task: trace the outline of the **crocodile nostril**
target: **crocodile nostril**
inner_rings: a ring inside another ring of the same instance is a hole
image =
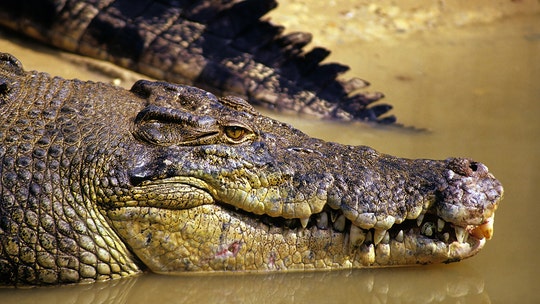
[[[450,160],[448,167],[449,169],[463,176],[472,177],[472,176],[481,177],[485,177],[489,172],[487,167],[483,163],[473,161],[469,159],[459,158],[454,158]]]
[[[486,177],[488,175],[489,171],[488,167],[486,166],[482,163],[476,162],[472,162],[470,166],[474,173],[475,172],[478,176],[482,177]]]
[[[474,175],[478,177],[483,177],[487,176],[489,170],[488,169],[485,165],[479,162],[470,161],[470,163],[468,165],[467,176],[471,176]]]

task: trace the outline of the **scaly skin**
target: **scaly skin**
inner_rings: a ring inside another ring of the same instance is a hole
[[[219,95],[233,95],[242,97],[253,103],[281,111],[287,111],[334,119],[372,121],[392,123],[396,120],[393,116],[383,116],[391,107],[384,104],[370,105],[384,96],[379,93],[360,92],[368,83],[360,79],[338,80],[337,76],[349,69],[341,64],[330,63],[320,64],[330,53],[325,49],[317,47],[309,51],[302,49],[311,41],[311,35],[306,33],[294,33],[283,35],[283,28],[260,18],[278,5],[275,0],[244,0],[222,1],[192,0],[177,1],[147,0],[134,3],[130,0],[28,0],[23,1],[0,1],[0,25],[4,26],[64,50],[112,62],[158,79],[200,87]]]
[[[145,268],[162,273],[193,271],[253,271],[319,269],[424,264],[457,261],[476,254],[492,234],[494,212],[502,195],[503,188],[482,163],[453,157],[443,161],[402,159],[379,153],[366,146],[347,146],[311,138],[288,125],[260,115],[244,100],[234,97],[218,98],[200,89],[161,82],[138,81],[130,91],[104,84],[63,79],[36,72],[25,72],[14,57],[4,53],[0,58],[1,175],[0,228],[0,282],[11,285],[72,283],[129,276]]]

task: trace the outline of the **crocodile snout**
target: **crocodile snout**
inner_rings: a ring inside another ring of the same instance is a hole
[[[437,208],[438,215],[446,221],[450,222],[458,226],[477,225],[482,225],[488,223],[492,223],[494,214],[503,195],[503,188],[500,182],[489,172],[488,167],[481,163],[467,159],[459,158],[449,159],[446,174],[446,188],[440,194],[441,198],[438,203]]]

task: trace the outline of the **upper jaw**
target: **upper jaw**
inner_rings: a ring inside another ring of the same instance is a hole
[[[493,236],[494,214],[503,195],[503,188],[499,181],[494,178],[485,165],[466,159],[447,159],[446,169],[441,171],[443,176],[441,184],[434,188],[434,192],[425,194],[424,201],[415,203],[404,216],[380,215],[373,213],[357,213],[353,216],[345,210],[330,202],[326,204],[322,211],[309,217],[299,218],[295,225],[289,220],[288,225],[299,229],[314,226],[320,229],[333,229],[337,231],[347,233],[351,242],[356,244],[371,243],[375,245],[392,240],[403,240],[403,235],[414,236],[427,240],[443,243],[455,249],[465,247],[477,249]]]
[[[414,212],[408,213],[406,219],[397,219],[391,216],[387,216],[380,221],[373,215],[361,215],[352,220],[345,215],[342,210],[332,208],[326,204],[322,211],[305,218],[288,218],[265,215],[253,215],[265,224],[279,226],[286,229],[310,229],[315,226],[319,229],[324,230],[330,229],[347,234],[350,244],[356,246],[372,243],[376,246],[380,243],[387,243],[393,240],[403,242],[404,238],[411,238],[415,237],[448,244],[456,243],[454,247],[458,244],[468,244],[473,247],[483,244],[483,239],[491,239],[493,233],[494,209],[477,224],[463,223],[453,219],[443,219],[438,213],[437,207],[445,202],[432,201],[419,204],[420,208],[413,208]],[[195,178],[173,178],[166,181],[168,183],[186,183],[201,189],[215,197],[216,193],[207,183]],[[234,212],[251,213],[240,208],[233,202],[221,201],[214,198],[214,202]],[[496,207],[502,193],[496,201],[490,204]]]

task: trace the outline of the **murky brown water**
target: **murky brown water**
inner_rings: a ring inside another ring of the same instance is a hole
[[[445,158],[449,156],[471,157],[488,165],[505,187],[505,197],[497,213],[494,238],[478,256],[456,264],[422,267],[306,273],[251,275],[166,276],[147,274],[131,279],[79,286],[23,290],[0,289],[0,303],[172,303],[254,303],[317,302],[392,303],[454,302],[465,303],[539,303],[540,263],[537,257],[540,250],[540,206],[536,192],[540,184],[540,15],[507,20],[489,25],[419,34],[405,39],[328,46],[334,51],[333,60],[350,64],[353,74],[369,80],[373,85],[372,89],[385,92],[388,102],[395,106],[394,112],[402,124],[427,128],[432,132],[418,134],[392,128],[376,129],[357,124],[341,124],[269,114],[291,123],[311,135],[342,143],[369,145],[384,152],[410,158]],[[13,42],[13,36],[0,40],[0,50],[12,53],[22,60],[27,69],[36,69],[67,77],[107,80],[67,60],[55,51],[30,43]]]

